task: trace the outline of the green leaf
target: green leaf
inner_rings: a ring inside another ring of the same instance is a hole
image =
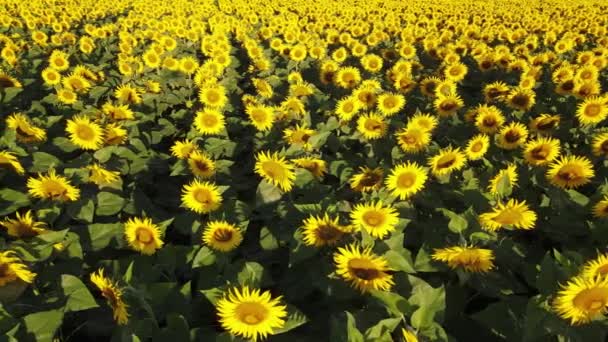
[[[381,291],[374,290],[369,292],[373,297],[381,301],[384,305],[386,309],[391,315],[399,317],[403,315],[410,315],[415,309],[406,299],[397,293]]]
[[[261,282],[264,270],[263,266],[258,263],[254,262],[246,262],[242,270],[238,274],[238,283],[244,286],[246,285],[252,287],[259,287]]]
[[[271,184],[264,180],[259,183],[256,193],[256,204],[259,206],[276,202],[280,200],[283,194],[279,188]]]
[[[590,201],[588,197],[574,190],[567,190],[567,192],[571,200],[575,203],[583,207],[587,206],[588,205]]]
[[[64,312],[73,311],[80,311],[90,309],[98,306],[95,300],[87,288],[81,280],[74,276],[66,274],[62,274],[61,277],[61,284],[64,294],[68,298],[64,307]]]
[[[443,213],[445,217],[449,219],[448,228],[451,231],[455,233],[460,233],[468,228],[468,222],[463,216],[446,209],[442,208],[438,208],[437,210]]]
[[[345,318],[341,315],[338,317],[332,317],[331,324],[330,341],[349,342],[364,342],[364,338],[363,334],[359,331],[356,325],[356,321],[353,315],[349,312],[345,312]]]
[[[192,268],[202,267],[203,266],[208,266],[214,264],[216,259],[215,254],[211,249],[205,246],[201,247],[203,248],[200,248],[193,260],[192,264]]]
[[[380,321],[375,325],[369,328],[365,333],[365,337],[366,341],[387,341],[392,342],[390,335],[403,320],[400,318],[389,318]]]
[[[27,194],[7,188],[3,188],[5,189],[0,190],[0,215],[4,216],[14,212],[18,209],[29,205],[30,201]]]
[[[108,246],[113,239],[121,239],[123,235],[123,227],[121,223],[112,223],[110,224],[91,224],[87,226],[88,237],[90,240],[91,247],[93,251],[97,251],[102,249]]]
[[[313,149],[318,149],[323,146],[326,142],[331,133],[330,131],[324,131],[326,132],[321,132],[310,137],[309,142],[312,146]]]
[[[504,175],[500,177],[497,183],[497,191],[498,195],[503,197],[510,196],[512,192],[513,186],[510,180],[508,173],[505,173]]]
[[[285,319],[285,323],[283,327],[274,331],[275,334],[281,334],[296,328],[308,322],[308,318],[303,313],[293,306],[287,304],[287,316]]]
[[[64,137],[57,137],[53,139],[53,144],[58,147],[58,148],[64,152],[70,153],[78,149],[78,146],[75,145],[71,143],[71,142],[68,138]]]
[[[89,199],[82,198],[75,202],[70,203],[67,208],[67,212],[72,218],[81,220],[87,223],[92,223],[94,215],[95,207],[93,200]]]
[[[279,246],[278,240],[273,234],[267,227],[263,227],[260,231],[260,239],[259,239],[262,249],[267,250],[274,250],[278,248]]]
[[[120,196],[110,192],[100,192],[97,196],[97,206],[96,215],[101,216],[111,216],[116,214],[121,211],[125,204],[125,199]]]
[[[59,310],[51,310],[49,311],[44,311],[31,314],[23,317],[24,328],[28,334],[32,334],[36,341],[51,342],[63,319],[64,313]]]
[[[408,273],[416,273],[409,251],[405,250],[401,252],[398,252],[393,250],[389,250],[384,255],[387,260],[390,267],[396,270],[402,271]]]
[[[10,88],[5,88],[3,89],[4,93],[4,95],[0,97],[2,101],[2,103],[8,103],[24,90],[23,88],[19,87],[8,87]]]
[[[442,314],[445,309],[445,291],[444,287],[434,288],[423,281],[410,276],[412,282],[417,283],[412,290],[412,295],[409,299],[410,303],[420,307],[412,314],[411,321],[413,326],[418,329],[423,329],[432,325],[434,320],[437,315]]]
[[[33,156],[33,165],[29,172],[45,172],[51,168],[61,165],[61,161],[53,155],[43,152],[34,152],[32,156]]]

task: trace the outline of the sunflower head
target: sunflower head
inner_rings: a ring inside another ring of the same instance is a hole
[[[327,166],[325,160],[314,157],[303,157],[301,158],[297,158],[292,160],[295,166],[305,169],[312,173],[315,177],[320,178],[324,176],[327,172]]]
[[[499,132],[497,145],[501,148],[509,150],[516,149],[526,141],[528,135],[528,131],[526,127],[522,124],[517,122],[513,122],[508,125],[503,127]]]
[[[562,188],[566,188],[567,189],[579,187],[590,182],[595,175],[591,161],[585,157],[581,156],[564,156],[550,164],[549,169],[547,172],[547,178],[552,184]]]
[[[191,171],[195,176],[203,178],[209,178],[215,175],[216,168],[215,166],[215,162],[205,154],[197,150],[193,150],[189,155],[187,160]]]
[[[34,220],[31,210],[29,210],[23,215],[19,214],[21,213],[16,213],[16,219],[11,219],[7,218],[2,222],[0,222],[0,226],[4,227],[7,231],[8,235],[13,237],[20,238],[27,238],[39,235],[46,231],[46,224],[43,222],[38,222]]]
[[[202,182],[198,180],[194,180],[189,184],[185,185],[182,191],[182,204],[187,208],[197,213],[202,214],[211,212],[218,209],[221,205],[223,199],[219,190],[215,184],[208,182]]]
[[[17,158],[14,154],[14,153],[7,151],[0,151],[0,168],[7,168],[12,170],[18,174],[22,176],[25,172],[25,170]]]
[[[125,237],[129,246],[133,249],[147,255],[153,255],[157,250],[163,246],[163,242],[160,237],[161,232],[158,226],[153,223],[151,219],[147,218],[130,218],[125,224]]]
[[[367,192],[380,189],[381,188],[384,175],[383,169],[378,167],[373,169],[366,166],[360,168],[360,172],[352,176],[350,180],[350,185],[353,190],[361,192]]]
[[[357,121],[357,130],[365,139],[372,140],[378,139],[384,136],[387,130],[388,125],[383,116],[379,115],[375,113],[369,113],[359,117]]]
[[[572,325],[578,325],[588,323],[595,318],[599,317],[607,312],[608,308],[608,277],[602,277],[600,276],[592,278],[577,276],[568,281],[565,285],[562,285],[553,302],[553,307],[557,314],[564,319],[568,320]]]
[[[491,231],[496,231],[505,227],[510,228],[530,230],[534,228],[537,217],[536,213],[529,208],[525,201],[520,202],[514,199],[510,199],[507,203],[498,203],[496,207],[491,212],[480,214],[479,220],[483,229]]]
[[[284,191],[287,192],[291,190],[296,177],[293,169],[293,165],[286,161],[284,157],[279,157],[278,152],[271,153],[267,151],[259,152],[256,157],[255,172],[259,175],[263,177],[266,181],[279,187]]]
[[[352,286],[364,293],[372,290],[389,291],[394,284],[393,275],[389,273],[391,270],[386,259],[373,253],[370,248],[363,248],[356,244],[352,244],[345,247],[339,247],[337,252],[334,255],[334,262],[337,268],[336,273],[346,281],[350,282]]]
[[[104,139],[103,135],[104,131],[98,124],[93,122],[87,117],[82,116],[78,116],[67,121],[66,131],[69,135],[70,141],[75,145],[83,149],[90,150],[97,150],[103,145]]]
[[[528,163],[535,166],[545,165],[551,162],[556,159],[560,152],[560,141],[556,139],[550,138],[538,138],[527,143],[524,147],[524,158],[526,161]]]
[[[395,230],[399,219],[397,211],[389,204],[384,204],[380,201],[373,203],[364,203],[355,205],[350,214],[352,226],[362,229],[368,232],[372,237],[382,239]]]
[[[32,283],[36,276],[36,274],[28,270],[28,269],[15,254],[13,251],[5,251],[0,253],[0,288],[7,284],[18,280],[27,283]]]
[[[408,162],[395,166],[392,170],[385,183],[387,188],[396,196],[403,200],[408,198],[422,190],[427,179],[427,171],[419,165],[414,162]]]
[[[463,269],[466,271],[476,273],[485,273],[494,268],[493,260],[495,258],[492,250],[473,247],[464,247],[456,246],[439,249],[435,249],[431,259],[447,263],[450,268],[455,269]]]
[[[239,246],[243,239],[242,232],[236,226],[225,221],[210,221],[204,230],[202,239],[204,243],[213,249],[223,252],[228,252],[233,250]]]
[[[76,201],[80,196],[80,190],[77,188],[71,185],[67,178],[56,175],[55,169],[50,169],[47,175],[38,174],[38,178],[30,177],[27,182],[28,191],[31,196],[38,198],[56,200],[64,202],[67,201]]]
[[[464,167],[466,162],[466,155],[458,148],[447,147],[441,150],[434,156],[430,158],[428,163],[431,168],[432,173],[436,176],[440,176],[447,175],[451,173]]]
[[[400,131],[395,134],[398,144],[403,151],[407,153],[416,153],[422,151],[427,148],[427,147],[431,141],[431,136],[430,131],[419,127],[418,125],[407,125],[407,127]]]
[[[465,152],[467,159],[472,160],[477,160],[481,159],[485,155],[488,150],[490,145],[490,141],[489,137],[485,134],[478,134],[469,140],[465,148]]]
[[[113,318],[119,325],[123,325],[127,324],[129,317],[127,310],[128,307],[122,299],[123,293],[116,283],[104,275],[104,269],[100,267],[97,272],[91,273],[90,278],[91,282],[99,289],[102,295],[107,301],[113,311]]]
[[[303,225],[301,228],[303,235],[303,240],[306,245],[320,247],[330,245],[334,245],[340,241],[342,237],[350,232],[350,227],[341,225],[338,217],[330,218],[328,214],[323,215],[325,216],[310,216],[303,221]]]

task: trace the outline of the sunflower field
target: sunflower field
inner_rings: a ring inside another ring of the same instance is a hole
[[[604,0],[441,0],[408,2],[395,0],[273,1],[251,0],[0,0],[0,341],[285,341],[378,342],[403,341],[607,341],[608,335],[608,2]]]

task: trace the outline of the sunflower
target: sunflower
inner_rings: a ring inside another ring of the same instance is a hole
[[[403,95],[399,94],[385,93],[378,96],[377,103],[377,109],[383,116],[388,117],[394,115],[400,111],[405,105],[406,101]]]
[[[389,125],[384,121],[384,117],[375,113],[369,113],[359,117],[357,121],[357,129],[359,132],[365,139],[372,140],[378,139],[384,136]]]
[[[107,170],[102,167],[98,164],[94,164],[86,168],[90,171],[89,177],[89,181],[94,183],[100,187],[110,185],[117,182],[120,178],[120,172]]]
[[[395,134],[398,144],[403,151],[407,153],[416,153],[421,151],[425,149],[429,144],[431,140],[431,135],[429,131],[422,128],[416,125],[408,125],[408,126]]]
[[[466,156],[468,160],[478,160],[482,158],[487,152],[489,148],[490,144],[490,140],[488,136],[484,134],[478,134],[469,140],[466,146],[465,151]]]
[[[331,219],[327,213],[323,216],[310,216],[303,221],[303,225],[301,228],[303,236],[303,240],[306,245],[311,246],[320,247],[330,245],[334,245],[338,243],[344,235],[349,233],[350,231],[349,227],[340,225],[338,217],[332,218]]]
[[[4,72],[0,69],[0,89],[7,88],[15,87],[16,88],[22,88],[22,84],[15,78]]]
[[[180,141],[175,141],[171,149],[171,154],[179,159],[188,159],[193,152],[198,151],[198,146],[192,140],[187,139]]]
[[[560,159],[555,161],[549,165],[549,169],[546,174],[547,178],[552,184],[562,188],[575,188],[587,184],[595,176],[592,163],[586,157],[580,156],[562,156]]]
[[[182,57],[179,61],[179,70],[183,73],[187,75],[191,75],[195,73],[195,71],[199,68],[199,64],[196,58],[195,58],[191,56],[185,56],[187,57]]]
[[[77,95],[74,91],[64,88],[60,88],[62,89],[57,89],[57,98],[61,103],[69,105],[76,103],[78,99]]]
[[[496,132],[503,124],[505,120],[504,116],[498,108],[494,106],[480,105],[477,109],[477,114],[475,120],[475,124],[480,132],[488,134],[492,134]]]
[[[66,131],[70,136],[70,141],[75,145],[83,149],[92,150],[96,150],[102,147],[104,140],[102,127],[92,121],[87,117],[81,116],[77,116],[67,121]]]
[[[536,213],[529,208],[525,201],[526,200],[520,202],[514,199],[510,199],[506,204],[502,203],[498,203],[496,207],[492,209],[492,212],[484,213],[479,215],[479,220],[483,229],[490,231],[496,231],[505,227],[519,229],[529,230],[534,228],[537,217]]]
[[[286,161],[284,157],[279,157],[277,152],[272,153],[261,151],[256,156],[255,172],[259,175],[263,177],[266,181],[279,187],[284,191],[287,192],[291,190],[296,177],[291,164]]]
[[[369,72],[374,73],[378,72],[382,69],[383,65],[383,60],[380,56],[373,54],[368,54],[364,56],[363,56],[360,61],[364,69]]]
[[[419,342],[419,341],[415,333],[408,330],[402,328],[402,333],[404,342]]]
[[[194,123],[196,128],[201,134],[206,135],[212,135],[221,133],[225,127],[225,122],[224,115],[220,111],[208,108],[202,110],[197,112],[194,119]]]
[[[341,121],[349,121],[359,112],[362,107],[361,103],[353,96],[343,98],[337,102],[335,109],[335,114],[339,117]]]
[[[366,166],[360,168],[360,172],[354,175],[350,179],[350,185],[353,190],[361,192],[369,192],[375,190],[377,190],[381,188],[384,175],[382,168],[376,168],[372,169]]]
[[[13,237],[20,238],[27,238],[39,235],[46,232],[45,226],[46,226],[44,222],[38,222],[34,220],[31,209],[29,210],[23,215],[17,212],[16,215],[16,219],[5,218],[4,222],[0,222],[0,226],[6,228],[8,235]]]
[[[21,113],[15,113],[6,118],[6,123],[7,127],[15,131],[17,140],[21,142],[27,143],[34,142],[41,142],[46,140],[46,132],[41,128],[35,126],[31,123],[29,118],[25,115]]]
[[[527,143],[524,147],[523,153],[525,161],[528,163],[535,166],[545,165],[551,162],[557,158],[560,152],[560,141],[556,139],[550,138],[538,138]]]
[[[465,247],[456,246],[439,249],[435,249],[431,259],[447,263],[450,268],[454,269],[463,268],[465,271],[477,273],[485,273],[491,270],[494,266],[493,261],[495,257],[492,250],[473,247]]]
[[[233,250],[239,246],[243,240],[243,236],[240,230],[236,226],[225,221],[209,221],[203,233],[202,241],[211,248],[223,252],[228,252]]]
[[[32,283],[37,275],[29,270],[28,269],[15,254],[13,251],[5,251],[0,253],[0,270],[3,270],[0,274],[0,288],[5,286],[5,285],[18,280],[22,281],[26,283]]]
[[[223,198],[218,188],[214,183],[208,182],[202,182],[196,179],[189,184],[183,187],[181,199],[184,206],[189,209],[197,213],[202,214],[208,213],[218,209],[221,205]]]
[[[403,200],[408,198],[422,190],[427,179],[427,171],[423,168],[414,162],[408,162],[395,166],[392,170],[385,183],[386,187],[396,196]]]
[[[225,106],[228,101],[226,94],[226,89],[222,85],[216,84],[211,84],[213,85],[208,85],[200,89],[199,94],[199,98],[202,103],[210,107],[217,109],[221,109]]]
[[[529,122],[529,128],[534,132],[541,134],[546,134],[550,133],[553,129],[557,127],[560,121],[560,116],[558,115],[546,114],[542,114]]]
[[[360,72],[357,68],[353,67],[340,67],[336,72],[334,77],[336,85],[342,88],[349,89],[356,87],[361,81],[361,76]]]
[[[79,75],[75,74],[70,74],[62,79],[62,84],[65,90],[66,89],[80,94],[85,93],[91,88],[92,84],[85,78]]]
[[[113,120],[130,120],[134,119],[134,112],[130,109],[128,105],[114,105],[110,103],[107,103],[102,106],[102,112]]]
[[[274,92],[272,87],[267,81],[262,79],[255,78],[251,80],[253,84],[256,89],[257,93],[262,97],[267,99],[272,98]]]
[[[600,218],[608,217],[608,196],[604,196],[604,198],[595,204],[593,208],[593,214],[595,217]]]
[[[501,128],[499,132],[497,145],[504,149],[510,150],[515,149],[521,145],[525,143],[528,135],[528,131],[526,127],[522,124],[518,122],[513,122],[508,125]]]
[[[123,325],[127,324],[129,317],[127,309],[128,307],[122,299],[122,291],[115,282],[104,275],[104,269],[100,267],[97,272],[91,273],[90,278],[91,282],[100,290],[102,295],[107,301],[113,311],[113,318],[119,325]]]
[[[190,169],[193,174],[198,177],[205,178],[209,178],[216,174],[215,173],[216,169],[214,161],[205,154],[197,150],[193,150],[189,155],[187,159]]]
[[[353,90],[352,97],[356,100],[359,105],[359,107],[367,109],[372,109],[375,105],[377,101],[377,90],[373,88],[361,86],[354,91]]]
[[[145,65],[146,66],[150,68],[158,68],[161,64],[161,59],[159,55],[152,49],[145,52],[142,57],[143,60]]]
[[[280,117],[281,119],[288,118],[299,118],[306,113],[305,105],[303,101],[299,98],[291,96],[293,97],[289,97],[282,102],[281,103],[279,109]]]
[[[599,276],[604,278],[608,276],[608,254],[603,254],[596,257],[596,258],[587,262],[583,266],[583,271],[581,272],[581,276],[588,279],[593,279]]]
[[[441,81],[441,79],[436,77],[427,77],[420,82],[420,89],[423,94],[424,95],[428,97],[435,97],[436,91],[438,85]]]
[[[510,165],[505,169],[500,170],[491,180],[487,190],[493,195],[497,196],[501,196],[503,195],[500,190],[499,187],[501,183],[506,182],[512,187],[516,187],[518,178],[517,170],[515,165]]]
[[[372,237],[382,239],[391,232],[395,230],[399,219],[396,209],[389,205],[385,205],[380,201],[373,203],[357,204],[350,213],[353,227],[357,227],[368,232]]]
[[[305,151],[309,151],[313,148],[309,140],[316,132],[312,129],[306,127],[306,125],[300,126],[299,124],[294,128],[288,128],[283,131],[284,137],[283,135],[284,140],[293,145],[297,145],[302,147]]]
[[[255,341],[266,338],[268,335],[272,335],[276,329],[282,329],[285,325],[285,319],[287,315],[287,310],[286,306],[281,304],[281,297],[272,298],[269,291],[262,292],[258,289],[251,289],[245,286],[240,289],[235,288],[217,302],[216,306],[220,322],[223,328],[233,335],[237,335],[249,340]]]
[[[519,87],[512,89],[506,97],[506,104],[510,107],[514,109],[522,111],[526,111],[530,110],[535,103],[535,98],[536,94],[533,90]]]
[[[440,97],[451,97],[457,94],[457,84],[454,82],[450,80],[445,79],[440,81],[437,85],[435,89],[435,97],[439,98]]]
[[[443,149],[442,149],[433,157],[429,158],[428,163],[431,168],[432,173],[436,176],[448,175],[452,172],[460,169],[465,166],[466,159],[466,155],[457,148],[448,147]]]
[[[61,51],[57,50],[54,50],[51,54],[49,58],[49,67],[54,69],[58,71],[64,71],[68,69],[70,65],[68,60],[69,56],[65,53]]]
[[[389,291],[394,284],[393,277],[389,272],[392,270],[388,267],[388,261],[384,257],[374,254],[370,248],[361,248],[359,245],[351,244],[345,247],[338,247],[338,251],[334,253],[334,262],[337,268],[336,273],[346,281],[350,281],[351,285],[363,293],[373,290]]]
[[[0,151],[0,168],[9,168],[15,171],[17,174],[22,175],[25,173],[25,170],[17,158],[14,154],[14,153],[7,151]]]
[[[61,74],[56,70],[52,68],[45,68],[41,73],[42,78],[45,84],[51,86],[57,85],[61,83]]]
[[[444,69],[444,74],[445,78],[454,82],[458,82],[464,79],[467,73],[468,69],[466,65],[460,62],[456,62],[449,65]]]
[[[452,94],[445,96],[438,96],[433,103],[434,107],[440,117],[447,117],[454,114],[461,108],[464,106],[464,102],[460,96]]]
[[[267,131],[271,129],[276,118],[275,116],[274,109],[271,107],[263,105],[251,105],[246,107],[246,112],[249,117],[251,122],[257,130],[262,131]]]
[[[577,110],[576,115],[579,121],[583,125],[596,125],[605,119],[608,115],[608,106],[602,98],[597,96],[595,96],[586,98],[578,107]]]
[[[570,321],[570,325],[578,325],[588,323],[592,320],[605,314],[608,308],[608,277],[600,277],[590,278],[578,276],[568,281],[567,285],[562,285],[553,302],[553,307],[560,317]]]
[[[327,166],[325,161],[321,159],[313,157],[303,157],[301,158],[297,158],[292,160],[295,166],[305,169],[312,173],[315,177],[320,178],[327,172]]]
[[[114,92],[114,96],[120,103],[125,104],[139,104],[142,102],[142,98],[139,94],[138,89],[127,84],[123,84],[118,87]]]
[[[436,117],[430,114],[422,113],[417,113],[409,119],[407,126],[408,128],[413,127],[417,127],[431,133],[435,128],[438,124],[438,121]]]
[[[66,178],[62,176],[57,176],[54,169],[51,169],[46,176],[38,174],[38,179],[30,177],[27,182],[28,191],[30,195],[37,198],[64,201],[76,201],[80,196],[80,190],[72,186]]]

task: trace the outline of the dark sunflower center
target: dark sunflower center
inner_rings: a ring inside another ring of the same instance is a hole
[[[440,107],[441,109],[445,111],[449,111],[454,110],[457,106],[457,104],[453,101],[447,101],[443,103],[442,103]]]
[[[555,127],[557,122],[555,120],[551,119],[541,119],[537,125],[537,128],[541,130],[547,130],[551,129]]]
[[[528,105],[529,101],[529,99],[527,95],[522,94],[518,94],[513,97],[511,101],[513,104],[519,107],[525,107]]]
[[[568,80],[562,84],[562,89],[566,91],[570,91],[574,89],[575,87],[575,85],[573,81],[572,80]]]
[[[540,146],[535,148],[531,151],[531,155],[534,159],[539,160],[543,160],[547,157],[548,153],[549,152],[545,150],[543,146]]]
[[[217,229],[213,234],[213,239],[219,242],[227,242],[231,240],[233,236],[233,232],[231,230],[225,229]]]
[[[317,236],[318,236],[320,240],[329,241],[335,240],[337,238],[341,235],[341,233],[334,225],[328,224],[321,224],[317,229]]]
[[[363,177],[360,182],[361,185],[367,187],[374,186],[381,180],[381,176],[379,174],[375,173],[365,173]]]
[[[444,156],[438,161],[437,166],[438,169],[447,168],[448,168],[455,164],[456,160],[453,156]]]
[[[206,162],[199,160],[195,160],[194,162],[196,166],[199,171],[204,172],[209,171],[209,166]]]
[[[483,125],[486,127],[494,127],[497,123],[496,119],[493,117],[485,117],[483,120]]]
[[[608,152],[608,140],[607,140],[603,142],[602,142],[601,146],[601,150],[605,152]]]
[[[505,140],[509,143],[513,143],[517,142],[520,138],[521,137],[519,133],[515,131],[511,130],[505,134]]]
[[[568,170],[562,170],[564,171],[559,171],[557,175],[560,179],[567,181],[572,181],[577,179],[580,177],[577,172]]]
[[[0,76],[0,87],[5,88],[10,87],[14,87],[15,83],[11,79],[6,77]]]
[[[380,276],[380,272],[376,269],[372,268],[360,268],[352,267],[351,269],[354,274],[358,278],[369,281],[377,278]]]

